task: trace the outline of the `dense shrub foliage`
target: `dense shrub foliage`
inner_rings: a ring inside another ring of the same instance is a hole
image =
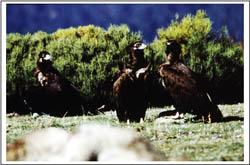
[[[39,51],[45,50],[49,51],[53,57],[55,67],[76,86],[78,87],[89,100],[98,106],[111,101],[112,85],[115,80],[119,61],[127,61],[128,55],[126,48],[129,44],[137,40],[142,40],[142,35],[138,32],[131,32],[127,25],[111,25],[107,30],[93,25],[65,29],[60,29],[51,34],[39,31],[33,34],[27,34],[23,35],[11,33],[7,35],[7,66],[7,92],[14,92],[17,88],[22,91],[32,85],[37,85],[36,81],[31,72],[35,67]],[[165,41],[171,39],[176,39],[182,43],[182,58],[183,62],[195,71],[208,79],[214,92],[218,100],[224,101],[230,98],[238,101],[243,98],[243,51],[239,44],[230,39],[226,28],[222,28],[218,35],[212,32],[212,23],[204,11],[197,11],[196,16],[188,15],[181,19],[176,17],[169,26],[158,30],[158,36],[149,46],[145,51],[146,57],[152,64],[152,71],[157,69],[157,66],[164,61]],[[228,95],[229,90],[232,94]]]
[[[222,27],[220,32],[212,32],[212,23],[204,11],[198,10],[195,16],[189,14],[180,20],[177,16],[167,28],[162,28],[158,30],[158,36],[151,45],[151,49],[150,52],[153,56],[152,60],[155,64],[156,67],[161,63],[164,58],[165,42],[168,40],[178,40],[182,45],[182,61],[194,71],[201,75],[204,79],[208,81],[208,87],[210,87],[214,96],[218,102],[223,102],[242,101],[243,95],[243,49],[240,44],[233,41],[229,35],[226,27]]]
[[[120,60],[125,60],[128,55],[125,48],[131,43],[142,38],[139,33],[132,33],[129,28],[125,25],[118,26],[112,25],[106,30],[89,24],[89,26],[65,29],[60,29],[53,33],[49,34],[42,32],[38,32],[32,35],[30,34],[23,35],[17,34],[9,34],[7,37],[7,87],[8,92],[14,91],[18,87],[22,90],[36,84],[36,80],[32,75],[32,71],[35,67],[39,52],[43,50],[47,50],[52,54],[54,62],[54,66],[67,78],[76,86],[91,100],[100,101],[104,102],[110,98],[113,84]]]

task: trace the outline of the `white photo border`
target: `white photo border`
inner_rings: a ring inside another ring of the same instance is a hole
[[[1,41],[1,120],[2,152],[1,154],[2,158],[1,162],[4,164],[42,164],[50,164],[54,163],[59,164],[65,164],[65,162],[27,162],[29,161],[21,162],[16,162],[6,161],[6,37],[7,33],[6,26],[6,12],[7,4],[73,4],[77,3],[86,4],[183,4],[181,3],[190,4],[244,4],[244,161],[224,161],[226,162],[216,161],[211,162],[207,161],[197,162],[192,161],[184,162],[180,161],[176,162],[177,161],[147,162],[130,162],[128,163],[145,164],[245,164],[249,163],[249,2],[247,1],[199,1],[152,1],[60,1],[62,2],[54,1],[10,1],[2,0],[1,5],[1,12],[2,16],[1,23],[2,24],[1,31],[2,40]],[[99,162],[86,162],[86,164],[103,164],[105,163]],[[85,162],[67,162],[73,164],[85,164]],[[110,164],[116,164],[122,162],[104,162]]]

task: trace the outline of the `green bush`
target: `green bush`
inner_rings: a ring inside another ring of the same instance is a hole
[[[226,100],[235,99],[239,101],[243,98],[243,50],[240,45],[232,40],[229,35],[226,27],[222,27],[220,33],[219,31],[217,36],[216,33],[211,31],[212,29],[212,23],[205,12],[206,11],[198,10],[195,16],[189,14],[180,20],[177,16],[167,28],[162,28],[158,30],[158,37],[151,45],[151,51],[155,56],[154,64],[157,66],[164,60],[164,56],[165,44],[167,40],[176,40],[180,42],[182,47],[182,61],[193,70],[208,80],[208,83],[217,100],[223,101],[227,96]]]
[[[43,50],[47,50],[52,54],[54,62],[54,66],[68,79],[81,90],[84,95],[92,102],[97,105],[110,102],[112,93],[112,87],[118,67],[118,62],[128,60],[128,55],[125,48],[132,42],[143,39],[140,32],[131,32],[127,25],[111,25],[107,30],[93,25],[82,26],[65,29],[58,29],[55,33],[49,34],[40,31],[33,34],[27,34],[23,35],[11,33],[7,35],[7,66],[7,92],[14,92],[17,88],[23,90],[32,85],[37,85],[36,79],[32,76],[32,71],[35,67],[39,52]],[[206,77],[214,90],[218,100],[226,97],[243,99],[243,51],[240,45],[231,40],[224,26],[217,36],[211,31],[212,27],[212,23],[204,11],[198,10],[195,16],[188,14],[180,20],[177,16],[169,26],[158,30],[158,37],[149,46],[145,51],[146,58],[151,62],[153,71],[157,70],[157,68],[164,60],[165,41],[175,39],[182,43],[182,59],[184,63],[196,72]],[[235,92],[233,95],[228,95],[228,90]]]
[[[111,97],[112,91],[112,85],[115,80],[114,77],[118,69],[118,65],[119,61],[126,60],[128,57],[126,50],[127,45],[138,40],[142,39],[140,33],[136,33],[130,32],[129,26],[123,25],[118,26],[112,25],[106,30],[92,25],[75,28],[60,29],[53,33],[49,34],[42,32],[38,32],[32,35],[30,34],[23,35],[17,34],[11,34],[7,35],[7,91],[12,92],[19,88],[22,90],[27,88],[32,85],[36,85],[36,79],[32,76],[32,71],[36,66],[36,61],[38,57],[38,53],[43,50],[48,50],[53,57],[55,67],[76,86],[78,87],[89,100],[94,100],[97,104],[108,101]]]

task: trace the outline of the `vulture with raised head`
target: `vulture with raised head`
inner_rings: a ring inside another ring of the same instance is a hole
[[[86,99],[82,95],[80,90],[75,87],[72,83],[63,76],[60,73],[57,69],[53,67],[53,63],[51,55],[47,51],[43,51],[39,53],[39,57],[37,61],[37,66],[33,72],[39,83],[39,86],[30,87],[29,89],[25,91],[24,96],[25,101],[33,113],[34,112],[43,113],[48,114],[59,117],[68,116],[83,115],[88,113]]]

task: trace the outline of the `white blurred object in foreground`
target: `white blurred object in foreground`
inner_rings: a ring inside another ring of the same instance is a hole
[[[10,161],[16,160],[31,161],[64,161],[62,162],[71,161],[149,161],[166,160],[162,153],[158,152],[146,139],[142,137],[135,131],[130,129],[106,126],[94,124],[83,124],[72,132],[71,134],[60,128],[48,128],[31,133],[20,139],[15,140],[15,141],[7,146],[7,160]]]

